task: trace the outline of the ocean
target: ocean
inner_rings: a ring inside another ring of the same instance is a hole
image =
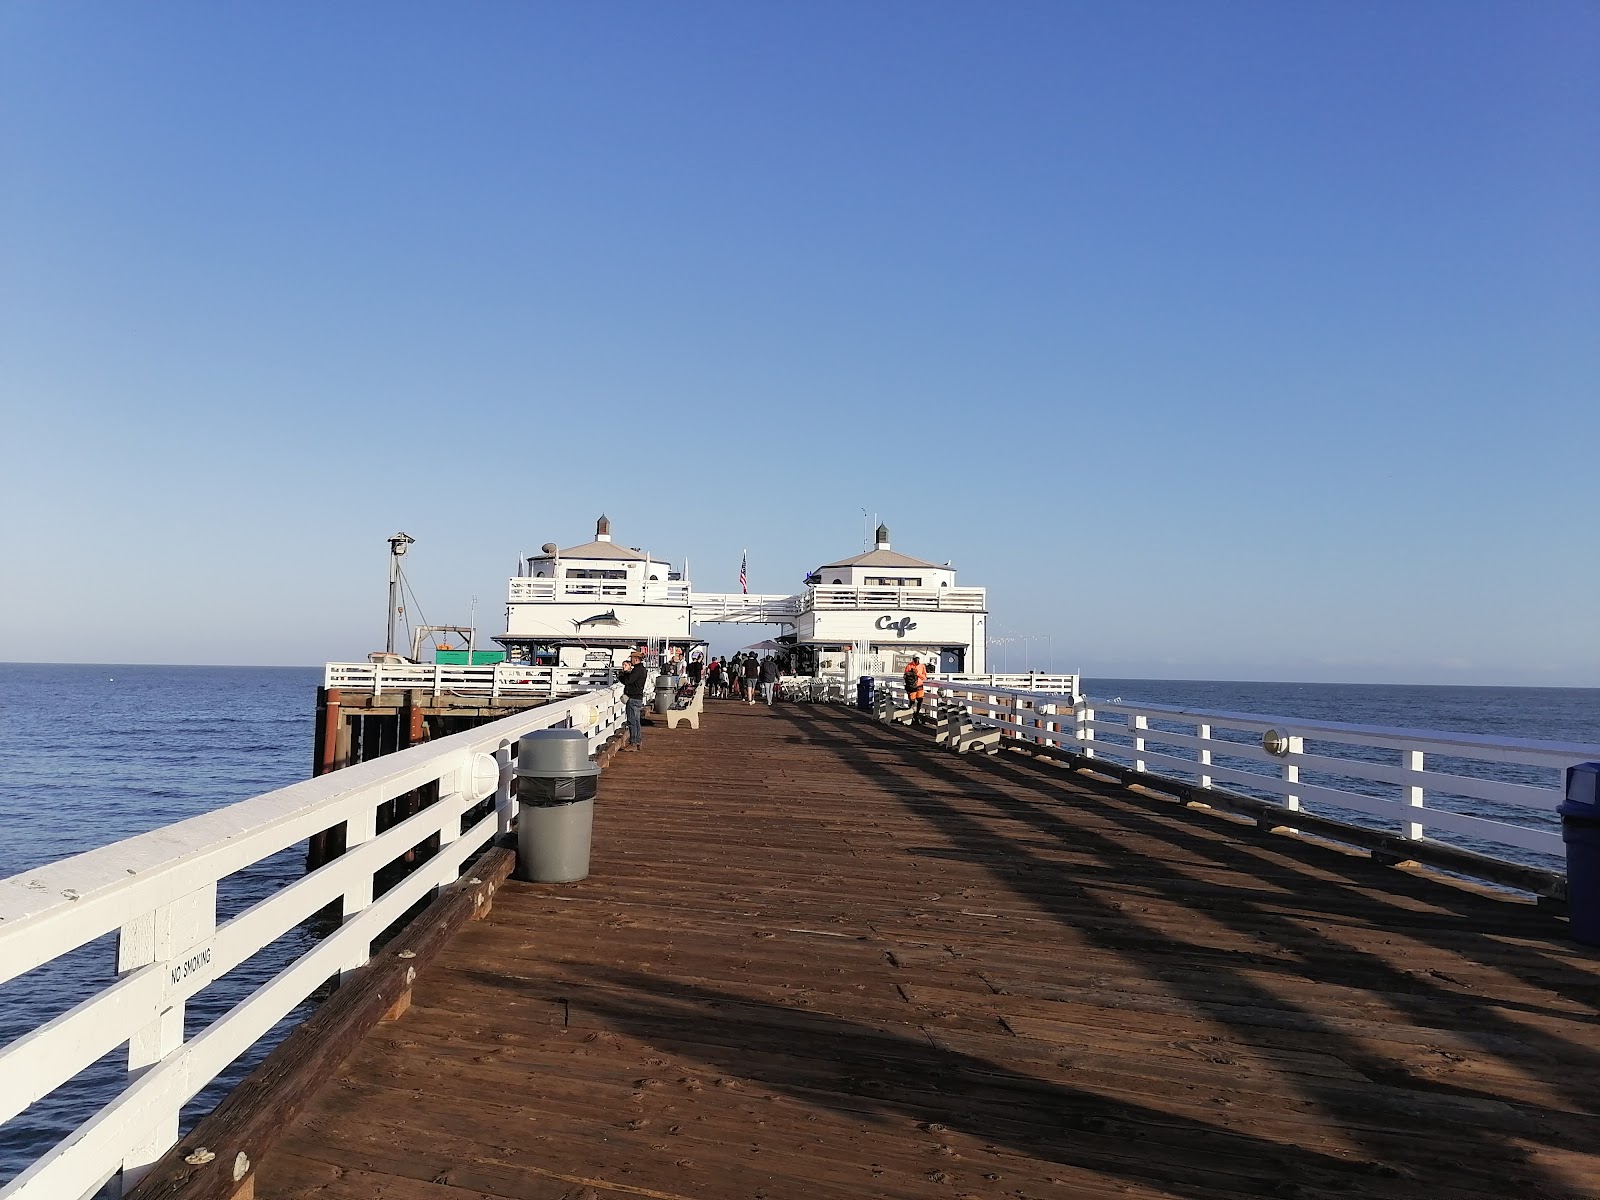
[[[87,665],[0,664],[0,829],[0,878],[303,780],[310,774],[315,689],[321,681],[321,668],[235,668]],[[126,1085],[126,1047],[122,1046],[0,1128],[0,1187]],[[115,977],[114,934],[0,986],[0,1046],[69,1008]],[[197,1032],[312,944],[316,931],[302,926],[282,938],[189,1002],[186,1034]],[[304,849],[291,848],[225,881],[219,889],[219,919],[226,919],[303,873]],[[199,1095],[184,1112],[185,1127],[211,1108],[304,1016],[304,1005]]]
[[[8,836],[0,841],[0,878],[304,779],[310,773],[314,695],[321,669],[0,664],[0,820]],[[1600,689],[1300,684],[1088,679],[1084,689],[1096,697],[1222,710],[1600,744]],[[69,1085],[5,1125],[0,1138],[0,1186],[118,1091],[125,1079],[126,1050],[120,1048],[82,1073]],[[0,1045],[65,1010],[114,976],[115,938],[108,938],[0,986]],[[317,934],[304,927],[283,938],[191,1001],[187,1025],[193,1033],[301,952]],[[223,919],[300,876],[304,850],[290,849],[225,882],[218,900]],[[186,1125],[215,1104],[303,1015],[297,1012],[197,1098],[184,1113]]]

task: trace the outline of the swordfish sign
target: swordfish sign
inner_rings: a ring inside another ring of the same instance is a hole
[[[917,628],[916,623],[909,617],[903,617],[896,621],[887,615],[879,617],[875,624],[876,629],[885,630],[894,629],[900,638],[904,638],[908,630]]]
[[[617,626],[622,623],[617,616],[614,609],[582,619],[573,620],[574,627],[580,629],[587,625],[602,626]]]

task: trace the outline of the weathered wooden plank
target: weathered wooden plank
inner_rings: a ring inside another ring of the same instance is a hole
[[[628,1194],[673,1197],[1185,1197],[1475,1197],[1600,1192],[1586,1072],[1600,1070],[1592,956],[1541,940],[1548,916],[1383,868],[1351,852],[1264,835],[1051,766],[949,755],[918,734],[832,710],[711,705],[703,732],[651,730],[645,754],[620,758],[603,776],[591,879],[573,886],[507,885],[490,920],[464,930],[415,989],[408,1013],[372,1034],[293,1125],[281,1178],[268,1163],[257,1179],[262,1200],[379,1194],[421,1200]]]
[[[234,1197],[306,1102],[378,1021],[403,1008],[420,970],[427,967],[463,923],[488,910],[492,897],[515,866],[515,852],[497,847],[483,854],[467,877],[440,891],[431,905],[365,966],[349,974],[341,988],[274,1050],[227,1098],[149,1170],[127,1200],[225,1200]],[[202,1148],[212,1156],[201,1164],[186,1161]]]

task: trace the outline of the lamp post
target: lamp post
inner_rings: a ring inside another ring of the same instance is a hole
[[[1002,674],[1007,673],[1008,659],[1008,654],[1006,647],[1011,643],[1017,639],[1011,636],[991,637],[990,642],[1001,647],[1002,659]]]

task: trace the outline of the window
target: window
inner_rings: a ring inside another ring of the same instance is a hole
[[[626,579],[626,572],[622,570],[580,569],[567,569],[565,577],[569,579],[585,579],[622,580]]]
[[[921,577],[866,577],[864,586],[875,587],[921,587],[922,581]]]

